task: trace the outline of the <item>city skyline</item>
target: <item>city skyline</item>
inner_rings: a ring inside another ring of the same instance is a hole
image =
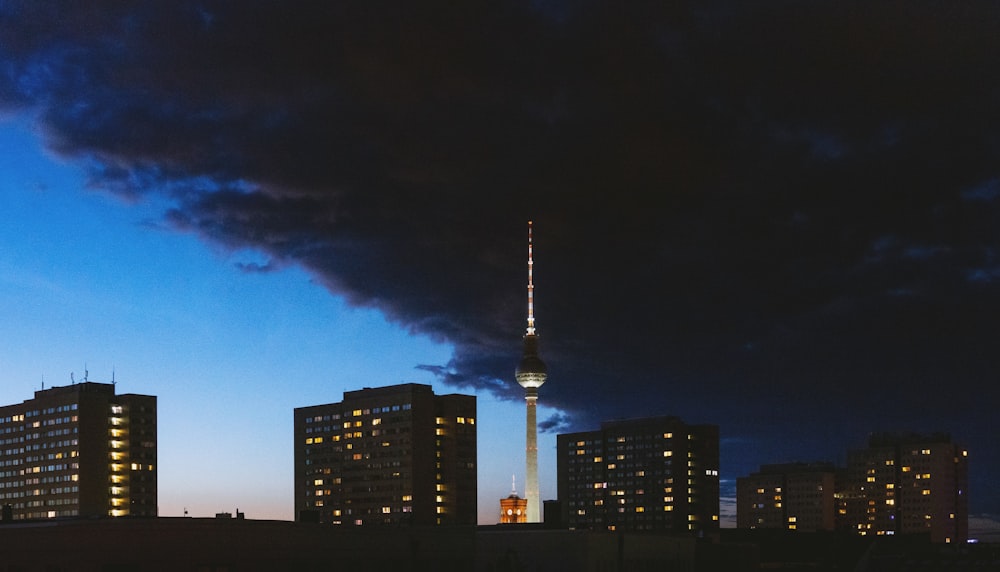
[[[1000,492],[989,486],[1000,462],[992,437],[1000,356],[993,349],[1000,312],[1000,154],[997,104],[1000,6],[981,0],[960,4],[935,0],[908,7],[846,7],[832,0],[764,6],[726,1],[622,7],[616,3],[502,2],[488,6],[323,4],[288,7],[250,1],[237,8],[190,2],[66,6],[14,1],[0,7],[0,284],[2,402],[19,402],[36,389],[70,383],[70,373],[160,397],[161,514],[209,514],[238,508],[252,518],[291,518],[291,410],[338,400],[345,390],[410,382],[477,396],[481,425],[479,514],[492,521],[513,473],[522,478],[524,395],[514,376],[523,328],[523,223],[535,220],[537,299],[550,380],[541,390],[538,415],[541,499],[555,498],[555,436],[610,420],[665,415],[720,426],[720,477],[731,498],[735,479],[766,463],[831,461],[878,431],[949,432],[969,449],[970,515],[1000,515]],[[217,483],[207,477],[234,469],[242,475]],[[238,454],[234,443],[261,452],[259,460]]]

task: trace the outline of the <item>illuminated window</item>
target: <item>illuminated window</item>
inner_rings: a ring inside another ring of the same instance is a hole
[[[668,433],[664,433],[663,436],[665,438],[672,438],[673,436],[672,432],[666,432]]]
[[[363,415],[362,414],[362,410],[360,409],[355,409],[357,410],[353,410],[352,415],[356,417]]]
[[[636,506],[635,508],[635,512],[638,513],[643,513],[644,511],[644,507],[642,506]]]
[[[372,425],[380,425],[382,421],[381,418],[376,418],[372,419]]]
[[[466,421],[465,417],[463,417],[459,416],[461,417],[456,417],[456,423],[461,424],[465,424],[466,422]]]
[[[926,496],[931,494],[931,490],[929,489],[922,489],[921,494],[921,495]]]
[[[902,472],[909,472],[911,471],[911,467],[909,466],[903,466],[901,469]]]
[[[444,425],[446,423],[445,418],[441,417],[437,417],[436,420],[436,424],[440,425]]]
[[[390,514],[391,512],[391,507],[387,506],[383,506],[382,509],[381,508],[383,514]]]
[[[669,450],[663,452],[663,456],[666,457],[671,457],[673,454],[673,452]]]
[[[323,480],[321,479],[315,479],[313,483],[314,486],[320,486],[323,484]]]
[[[407,494],[402,496],[402,501],[405,502],[411,502],[412,500],[412,495]]]
[[[596,463],[598,463],[602,462],[602,457],[598,456],[597,456],[592,460]]]
[[[894,506],[895,502],[894,499],[886,499],[885,504],[890,506]]]

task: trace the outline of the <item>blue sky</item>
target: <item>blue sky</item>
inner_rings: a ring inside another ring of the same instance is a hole
[[[6,381],[0,388],[0,403],[16,403],[31,398],[36,390],[82,380],[109,382],[114,374],[118,392],[157,395],[159,408],[159,514],[205,516],[238,508],[252,518],[293,519],[292,411],[294,407],[340,401],[345,390],[407,382],[431,384],[437,393],[455,392],[415,365],[448,363],[452,348],[388,323],[377,311],[351,308],[294,265],[272,273],[242,271],[238,264],[257,261],[260,255],[248,250],[233,251],[160,226],[163,205],[128,202],[103,192],[87,190],[81,168],[44,151],[40,136],[23,120],[9,118],[0,123],[0,211],[5,216],[0,232],[0,339],[4,340],[0,363]],[[509,493],[513,474],[523,495],[524,463],[524,402],[501,401],[485,393],[479,393],[480,522],[495,524],[499,499]],[[542,498],[555,498],[554,434],[540,434]],[[541,407],[541,419],[552,413]]]

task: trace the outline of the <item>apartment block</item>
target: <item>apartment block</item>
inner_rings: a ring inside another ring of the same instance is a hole
[[[927,534],[933,542],[966,542],[968,535],[968,451],[953,442],[949,434],[879,433],[871,436],[867,448],[849,451],[845,483],[838,492],[838,518],[841,527],[851,529],[862,535]]]
[[[832,463],[788,463],[763,465],[758,472],[737,479],[737,528],[762,529],[782,529],[808,531],[834,531],[836,520],[835,486],[837,470]]]
[[[477,524],[477,479],[476,396],[453,394],[437,396],[429,385],[403,384],[345,392],[343,402],[294,409],[295,512],[297,521],[326,523],[336,525],[418,525]]]
[[[562,520],[569,528],[628,531],[652,530],[694,533],[700,535],[717,531],[719,526],[719,431],[716,425],[688,425],[675,416],[604,422],[599,430],[557,435],[558,494],[562,509]]]
[[[26,520],[74,517],[111,517],[132,516],[155,517],[157,513],[157,409],[155,396],[131,394],[115,395],[115,384],[87,382],[36,391],[33,398],[22,403],[0,407],[0,498],[4,520]]]

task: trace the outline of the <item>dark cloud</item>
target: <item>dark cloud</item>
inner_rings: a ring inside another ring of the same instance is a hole
[[[573,425],[572,421],[566,414],[556,413],[544,420],[538,423],[538,431],[545,433],[563,433],[569,430]]]
[[[570,416],[553,418],[553,430],[622,416],[677,414],[692,422],[711,422],[754,445],[724,445],[729,476],[750,471],[758,463],[835,457],[876,429],[948,430],[973,448],[974,485],[982,511],[1000,511],[1000,495],[988,491],[986,469],[1000,470],[989,440],[1000,360],[995,334],[1000,312],[1000,65],[1000,7],[989,1],[796,2],[329,2],[290,6],[278,2],[49,5],[6,1],[0,9],[0,106],[35,113],[52,149],[87,166],[92,186],[139,201],[153,193],[173,202],[166,223],[236,249],[254,249],[264,257],[247,271],[298,263],[352,304],[376,308],[404,327],[456,345],[452,363],[420,365],[459,388],[482,387],[512,400],[522,397],[512,379],[525,314],[525,220],[536,220],[536,304],[542,355],[551,369],[540,399]]]

